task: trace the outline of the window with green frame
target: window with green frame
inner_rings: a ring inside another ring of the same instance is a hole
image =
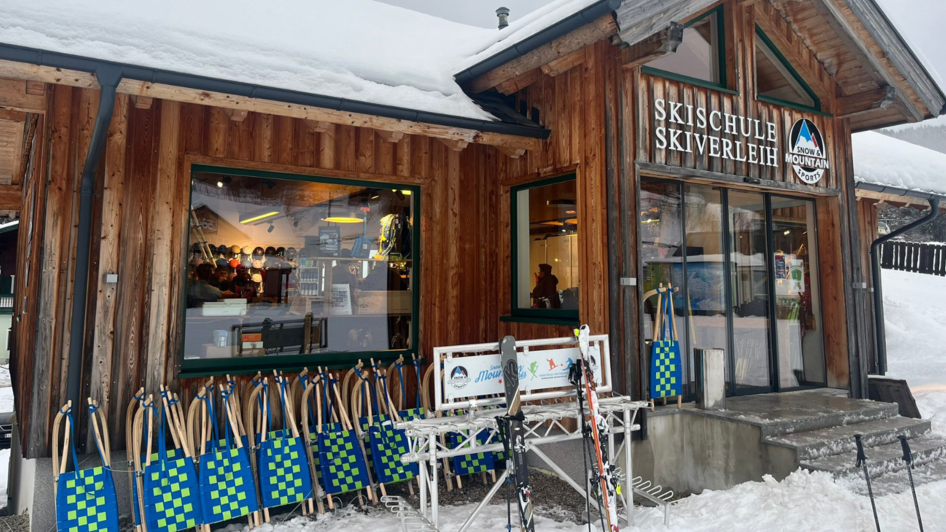
[[[675,52],[652,61],[643,67],[643,72],[695,84],[725,89],[727,85],[725,59],[724,6],[720,6],[685,24],[682,42]]]
[[[579,256],[576,176],[572,174],[511,188],[512,250],[512,313],[514,317],[573,320],[578,319],[579,275]]]
[[[390,360],[414,354],[417,336],[418,268],[419,231],[415,221],[419,213],[419,188],[411,186],[201,166],[192,169],[188,241],[185,265],[182,376],[191,377],[224,373],[246,373],[317,366],[346,367],[363,358]]]
[[[760,27],[756,26],[755,53],[755,78],[756,94],[758,99],[773,104],[800,108],[820,112],[820,100],[783,55],[778,50]]]

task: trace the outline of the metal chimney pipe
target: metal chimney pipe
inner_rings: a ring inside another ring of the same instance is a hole
[[[509,25],[508,19],[510,11],[507,7],[501,7],[496,10],[496,14],[499,20],[498,27],[501,30],[505,28]]]

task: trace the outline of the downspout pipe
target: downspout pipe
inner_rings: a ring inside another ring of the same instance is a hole
[[[885,326],[881,269],[880,248],[886,242],[911,230],[921,226],[938,217],[940,197],[933,196],[928,199],[930,209],[930,213],[919,219],[875,240],[871,245],[870,251],[873,291],[875,330],[875,339],[877,358],[877,373],[882,376],[887,372],[887,358],[885,332]]]
[[[108,131],[114,112],[117,87],[123,76],[123,70],[119,67],[107,65],[96,69],[95,74],[101,86],[99,106],[80,180],[80,195],[76,250],[75,276],[71,320],[68,375],[66,397],[73,401],[73,405],[82,405],[80,399],[83,349],[85,344],[85,331],[89,273],[91,261],[91,242],[93,203],[95,192],[95,177],[107,137]]]

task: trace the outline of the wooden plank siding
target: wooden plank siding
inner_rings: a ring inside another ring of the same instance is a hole
[[[143,385],[150,393],[166,382],[188,399],[198,384],[196,379],[178,381],[184,336],[182,310],[191,166],[196,164],[419,186],[420,269],[417,349],[427,359],[435,346],[493,341],[508,333],[522,340],[572,335],[570,326],[506,320],[512,313],[511,187],[573,173],[577,176],[579,259],[579,319],[597,333],[611,333],[617,383],[636,396],[642,386],[639,300],[643,286],[621,286],[620,277],[641,278],[638,203],[641,174],[760,190],[745,177],[759,179],[763,189],[816,200],[828,386],[853,389],[851,353],[871,347],[868,331],[851,317],[864,321],[866,296],[854,297],[852,284],[870,270],[864,254],[869,212],[854,204],[850,133],[867,118],[839,119],[828,115],[839,97],[879,88],[878,81],[855,68],[859,61],[808,2],[726,0],[725,4],[727,87],[717,90],[645,73],[640,66],[623,67],[620,48],[602,40],[580,50],[559,70],[538,70],[534,81],[511,96],[551,131],[551,137],[514,159],[495,147],[475,142],[458,151],[422,128],[380,132],[373,121],[338,124],[315,120],[310,112],[285,117],[249,111],[242,120],[232,120],[217,100],[162,99],[157,93],[151,106],[139,106],[120,94],[97,181],[94,249],[82,391],[101,400],[107,409],[114,448],[123,448],[123,415],[133,392]],[[24,185],[22,216],[31,223],[21,234],[18,284],[15,375],[23,444],[29,457],[47,456],[51,419],[62,398],[67,367],[78,183],[99,92],[92,89],[49,84],[43,97],[29,95],[28,106],[44,108]],[[668,125],[655,119],[655,97],[774,123],[779,132],[777,167],[657,148],[655,128]],[[824,113],[805,112],[756,100],[754,66],[756,17],[767,17],[761,25],[788,49],[781,51],[822,99]],[[811,119],[823,133],[831,168],[815,188],[803,184],[784,161],[790,128],[799,117]],[[869,114],[902,121],[893,108]],[[0,86],[0,101],[22,97]],[[105,273],[117,273],[118,283],[105,284]]]

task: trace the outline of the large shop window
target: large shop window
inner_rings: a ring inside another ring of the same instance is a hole
[[[721,6],[686,24],[682,42],[675,53],[669,54],[648,63],[644,68],[645,72],[653,74],[679,78],[686,81],[726,88],[725,72],[724,7]]]
[[[801,107],[808,110],[820,111],[820,102],[815,94],[786,59],[775,47],[771,40],[757,26],[755,44],[755,76],[757,95],[760,100],[782,105],[788,104]]]
[[[417,300],[416,263],[418,237],[415,221],[418,193],[414,187],[393,185],[382,188],[379,184],[199,167],[195,167],[192,178],[189,242],[186,271],[187,277],[183,372],[193,374],[324,365],[342,365],[367,354],[384,359],[412,352],[416,336],[414,314]]]
[[[513,315],[568,319],[578,318],[579,276],[579,254],[576,180],[574,174],[512,189],[513,236]]]
[[[640,238],[643,269],[645,338],[652,339],[657,300],[656,289],[661,283],[679,288],[674,297],[675,322],[684,360],[684,381],[692,393],[694,374],[694,349],[719,348],[726,350],[726,373],[730,395],[823,386],[826,381],[814,203],[809,200],[733,190],[705,185],[649,179],[641,180]]]

